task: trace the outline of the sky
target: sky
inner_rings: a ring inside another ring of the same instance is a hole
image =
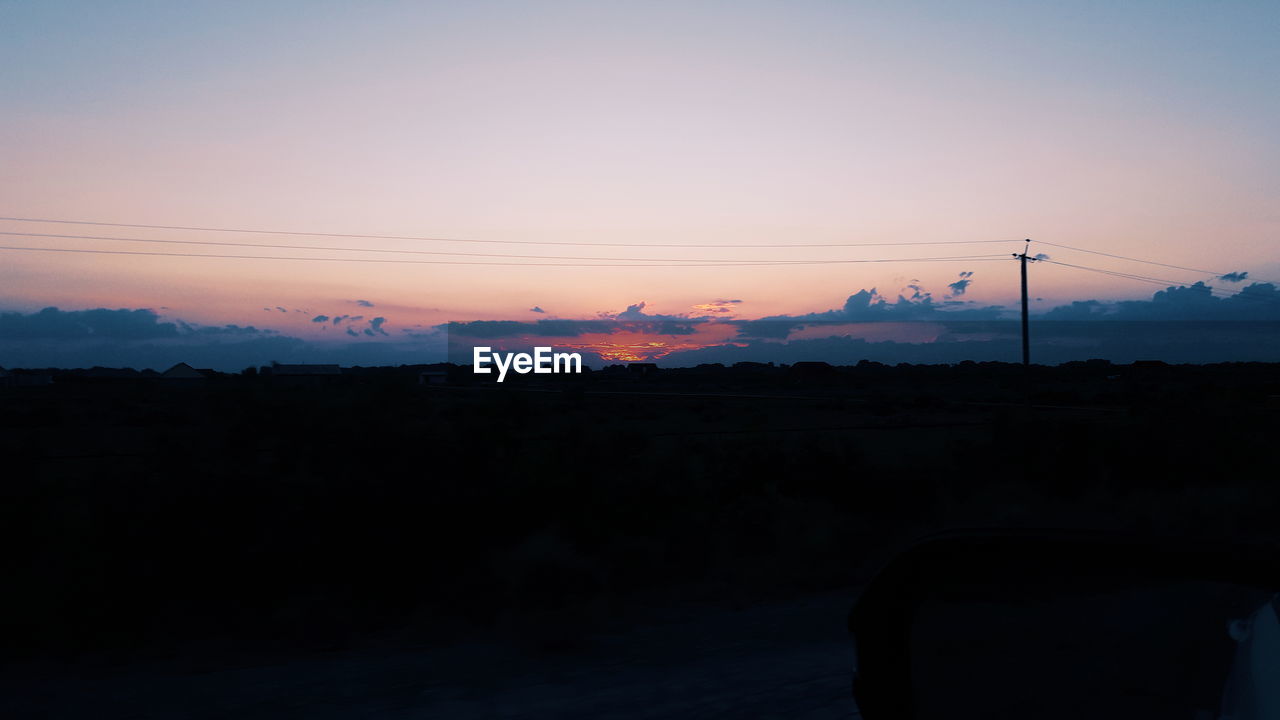
[[[1280,277],[1280,124],[1280,4],[1272,2],[793,2],[377,2],[0,2],[0,217],[462,239],[470,242],[269,235],[2,221],[0,232],[96,236],[83,238],[0,235],[7,247],[258,256],[254,259],[0,250],[0,314],[49,320],[38,311],[143,310],[182,333],[232,327],[314,343],[413,343],[449,323],[618,317],[640,302],[652,317],[802,318],[844,307],[848,298],[872,289],[887,302],[931,300],[955,311],[1015,305],[1021,238],[1051,259],[1187,285],[1206,280],[1226,298],[1254,281]],[[1161,285],[1042,262],[1032,267],[1033,307],[1042,315],[1077,302],[1151,301]],[[370,252],[366,250],[618,258],[623,267],[529,267],[554,260]],[[0,335],[0,366],[46,357],[6,350],[34,339]],[[959,245],[801,248],[805,244],[949,242],[1008,241]],[[812,264],[689,267],[689,261],[781,260]],[[1208,272],[1133,263],[1057,245],[1146,259]],[[352,258],[516,264],[355,263]],[[971,255],[1005,256],[931,263],[899,259]],[[639,267],[631,258],[659,258],[685,267]],[[225,247],[190,242],[279,244],[295,248]],[[1227,272],[1249,272],[1243,284],[1214,279]],[[346,258],[309,261],[261,256]]]

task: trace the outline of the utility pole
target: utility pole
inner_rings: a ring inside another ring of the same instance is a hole
[[[1030,239],[1026,239],[1023,253],[1012,255],[1020,261],[1021,277],[1021,327],[1022,349],[1022,362],[1025,368],[1030,366],[1029,323],[1027,265],[1028,261],[1033,262],[1038,258],[1028,256]]]

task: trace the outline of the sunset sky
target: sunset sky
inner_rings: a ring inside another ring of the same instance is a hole
[[[496,241],[513,244],[272,235],[0,221],[2,232],[464,253],[690,261],[895,259],[1016,253],[1025,238],[1258,279],[1280,277],[1280,2],[795,2],[375,2],[0,2],[0,214],[5,217]],[[0,250],[0,311],[150,309],[160,320],[197,326],[249,326],[311,341],[389,342],[452,321],[613,317],[640,302],[649,315],[754,318],[825,313],[865,288],[891,301],[914,285],[959,309],[1013,305],[1018,295],[1014,261],[831,263],[730,267],[529,267],[535,260],[0,235],[4,246],[149,252],[518,263],[514,266],[243,259]],[[1078,300],[1149,299],[1159,286],[1042,263],[1032,269],[1039,312]],[[1190,284],[1214,275],[1033,245],[1056,260]],[[973,241],[1009,242],[959,245],[750,249],[714,246]],[[968,287],[948,289],[968,271]]]

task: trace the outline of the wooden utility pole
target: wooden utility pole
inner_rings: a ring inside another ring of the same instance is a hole
[[[1020,261],[1021,277],[1021,327],[1022,349],[1022,362],[1025,368],[1030,366],[1029,320],[1027,263],[1036,259],[1028,256],[1030,239],[1027,238],[1023,253],[1013,255]]]

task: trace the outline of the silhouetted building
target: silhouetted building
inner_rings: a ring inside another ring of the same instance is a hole
[[[177,380],[200,381],[207,379],[216,374],[212,369],[197,369],[184,362],[180,362],[171,367],[160,375],[161,379],[168,380]]]
[[[111,368],[96,366],[88,369],[73,369],[60,372],[57,376],[59,382],[70,382],[79,384],[110,385],[126,384],[144,379],[143,374],[132,368]]]
[[[627,372],[634,377],[647,377],[656,374],[658,367],[656,363],[646,362],[636,362],[627,364]]]
[[[179,362],[159,375],[159,379],[167,386],[177,387],[202,385],[219,374],[215,371],[207,368],[195,368],[184,362]]]
[[[780,375],[787,371],[771,362],[739,361],[732,364],[732,371],[734,376],[743,377],[762,378],[760,377]]]
[[[419,384],[424,385],[440,385],[448,383],[448,372],[443,370],[430,370],[428,371],[423,371],[419,373]]]
[[[789,372],[794,377],[804,379],[817,379],[833,377],[836,373],[835,368],[827,362],[817,361],[801,361],[791,364]]]

